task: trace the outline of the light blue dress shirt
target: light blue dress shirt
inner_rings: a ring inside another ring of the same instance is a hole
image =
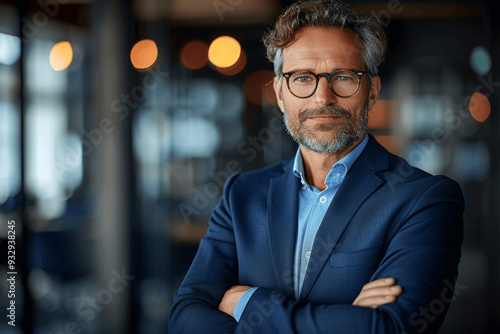
[[[301,181],[302,185],[299,195],[298,225],[294,264],[294,284],[295,298],[299,299],[309,261],[314,240],[317,232],[325,214],[336,193],[348,172],[366,146],[368,141],[368,136],[366,135],[360,144],[339,161],[335,163],[327,175],[325,181],[326,189],[321,191],[315,187],[308,184],[305,179],[305,173],[302,155],[299,148],[297,151],[294,162],[293,172]],[[258,287],[255,287],[250,289],[241,297],[236,306],[234,312],[234,317],[238,322],[248,302],[252,295]]]

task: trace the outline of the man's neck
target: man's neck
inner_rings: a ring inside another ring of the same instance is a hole
[[[338,152],[332,153],[319,153],[300,147],[305,171],[305,177],[308,184],[316,187],[321,191],[326,189],[325,179],[334,164],[344,157],[360,144],[366,135],[366,134],[358,140],[355,144]]]

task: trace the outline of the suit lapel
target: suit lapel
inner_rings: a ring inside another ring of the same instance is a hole
[[[310,260],[302,288],[300,298],[302,299],[307,298],[316,280],[337,244],[343,232],[358,209],[362,204],[384,181],[374,174],[378,171],[383,170],[388,168],[388,158],[387,151],[381,146],[370,135],[370,139],[366,147],[349,171],[331,203],[317,232],[311,253]]]
[[[297,234],[298,208],[298,193],[300,185],[300,180],[292,173],[293,159],[290,162],[285,164],[283,174],[271,179],[267,198],[269,227],[272,255],[275,272],[279,287],[282,293],[289,296],[294,296],[293,283],[293,268],[295,249]]]

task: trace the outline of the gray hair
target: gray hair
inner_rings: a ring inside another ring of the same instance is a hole
[[[358,14],[348,4],[341,0],[321,0],[317,1],[299,1],[293,4],[280,15],[276,21],[273,29],[264,36],[263,41],[267,49],[268,59],[274,63],[274,71],[281,83],[283,60],[283,49],[293,43],[295,37],[295,33],[300,29],[306,27],[329,27],[343,29],[349,29],[355,33],[358,37],[361,45],[364,61],[370,76],[374,76],[378,74],[378,68],[383,61],[387,47],[387,39],[380,19],[376,17],[365,17]]]

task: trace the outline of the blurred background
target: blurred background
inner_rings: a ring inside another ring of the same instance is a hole
[[[174,294],[188,268],[228,175],[275,163],[294,154],[296,146],[284,131],[272,88],[272,65],[266,60],[261,38],[280,10],[293,1],[263,0],[66,0],[0,1],[0,281],[0,333],[167,333],[167,314]],[[441,333],[500,333],[500,260],[499,159],[500,127],[499,109],[500,65],[492,60],[500,57],[498,2],[478,0],[456,1],[351,0],[358,12],[379,15],[387,25],[390,52],[381,70],[382,94],[370,116],[369,130],[389,150],[406,158],[410,163],[432,173],[446,174],[459,182],[466,198],[465,237],[457,292]],[[9,231],[15,231],[15,260],[8,251]],[[15,326],[8,325],[10,300],[15,300]],[[12,289],[7,272],[16,272],[15,299],[7,293]]]

